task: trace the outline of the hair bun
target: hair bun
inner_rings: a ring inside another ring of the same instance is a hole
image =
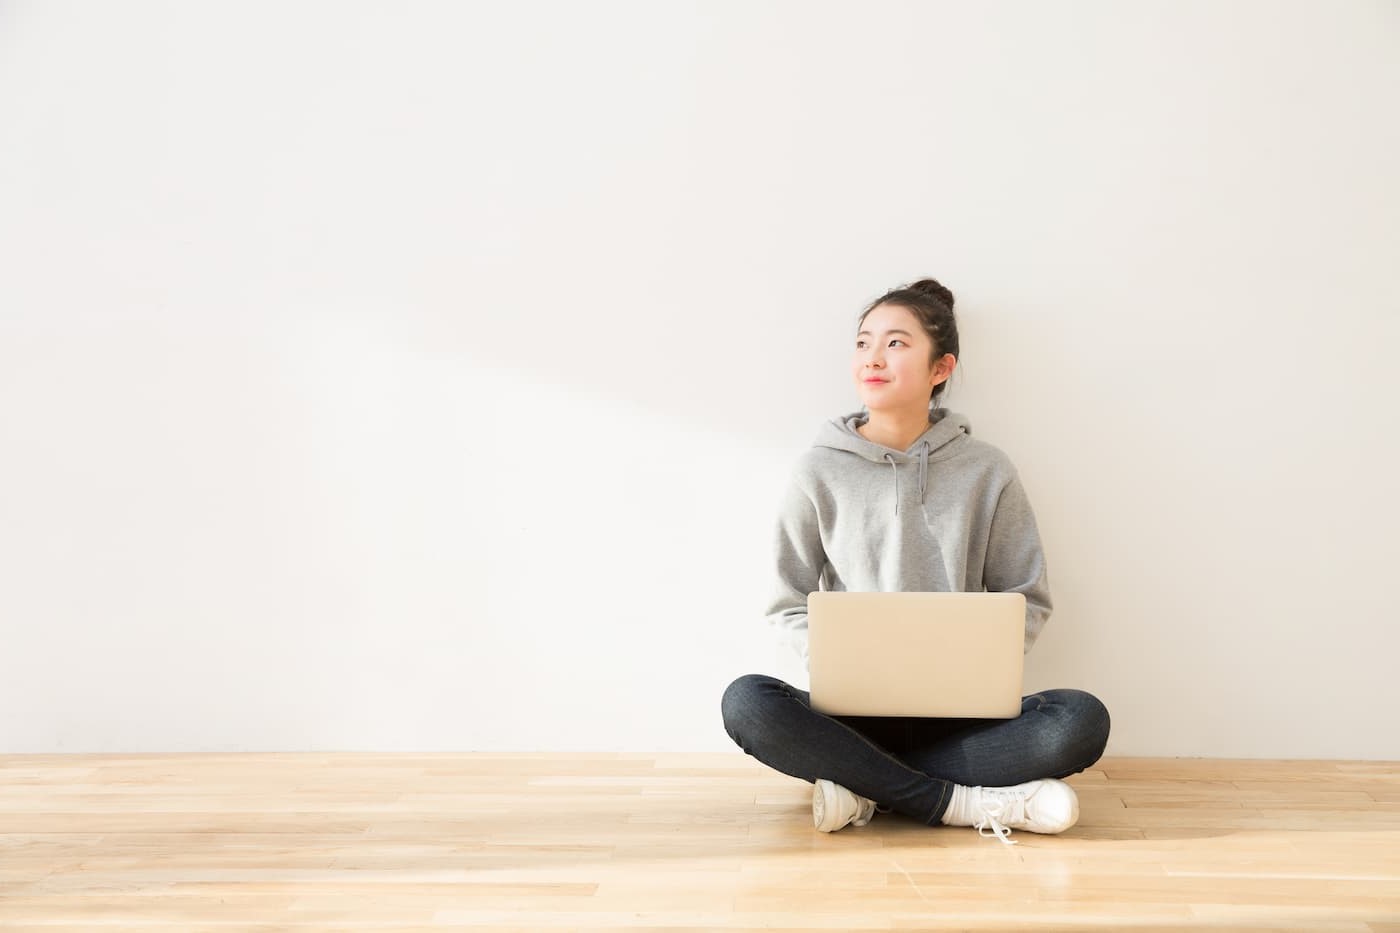
[[[944,304],[951,310],[954,305],[954,295],[950,290],[933,278],[925,278],[911,284],[909,288],[932,296]]]

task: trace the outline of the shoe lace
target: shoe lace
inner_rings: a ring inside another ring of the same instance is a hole
[[[1026,820],[1026,798],[1020,794],[1005,794],[983,789],[977,803],[980,818],[973,823],[981,836],[995,835],[1004,844],[1013,845],[1018,843],[1014,840],[1009,839],[1011,831],[1007,824],[1023,824]]]
[[[859,826],[867,825],[878,811],[878,806],[874,800],[854,795],[856,800],[856,811],[852,821]]]

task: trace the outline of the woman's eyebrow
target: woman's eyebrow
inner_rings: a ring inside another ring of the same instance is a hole
[[[886,335],[893,334],[901,334],[907,336],[913,336],[909,332],[899,329],[890,329],[885,332]],[[857,336],[869,335],[872,332],[866,331],[859,331]]]

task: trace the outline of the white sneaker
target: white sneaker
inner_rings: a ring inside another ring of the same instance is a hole
[[[842,786],[825,779],[818,779],[815,783],[812,802],[813,821],[816,829],[822,832],[833,832],[851,824],[862,827],[869,823],[876,810],[876,801],[859,796]]]
[[[1059,779],[1041,779],[1007,787],[992,787],[976,786],[969,788],[968,804],[964,812],[970,822],[961,824],[975,826],[981,835],[995,835],[1005,844],[1016,844],[1008,838],[1011,828],[1046,834],[1060,833],[1074,825],[1080,816],[1077,796],[1071,786]]]

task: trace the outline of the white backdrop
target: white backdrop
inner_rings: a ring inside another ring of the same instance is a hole
[[[964,353],[947,402],[1017,462],[1042,529],[1056,611],[1028,660],[1028,690],[1073,685],[1099,694],[1114,715],[1109,754],[1400,758],[1389,690],[1400,633],[1392,591],[1399,498],[1393,362],[1400,337],[1400,9],[1394,3],[638,3],[5,3],[0,19],[0,752],[291,750],[733,749],[719,722],[719,695],[736,674],[774,668],[761,613],[770,581],[770,533],[781,483],[822,420],[859,407],[846,370],[857,312],[886,288],[932,274],[957,293]]]

